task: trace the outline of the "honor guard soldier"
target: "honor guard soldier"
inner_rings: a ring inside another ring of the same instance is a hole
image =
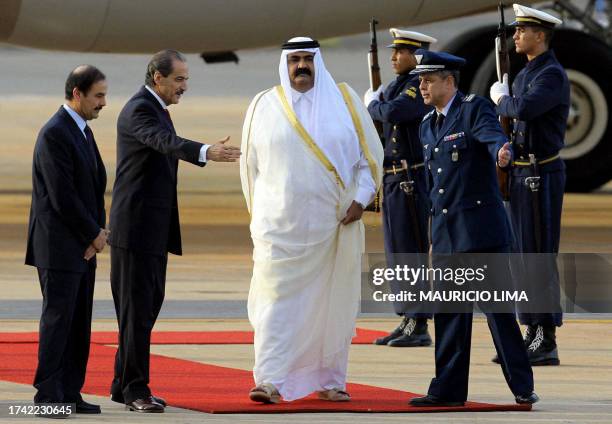
[[[389,266],[395,266],[395,254],[427,253],[429,244],[427,226],[429,208],[424,176],[422,149],[418,133],[419,126],[423,116],[432,109],[425,105],[418,89],[418,75],[409,75],[416,65],[414,53],[416,49],[428,49],[429,45],[436,42],[435,38],[416,32],[391,28],[390,32],[394,41],[387,47],[391,49],[391,65],[398,77],[385,89],[382,85],[374,92],[368,90],[363,98],[373,120],[382,122],[383,126],[385,145],[382,210],[385,250]],[[433,315],[429,312],[408,310],[407,305],[397,301],[394,305],[395,312],[403,318],[399,326],[386,336],[375,340],[374,344],[400,347],[431,346],[431,338],[428,332],[427,321]],[[401,291],[402,287],[393,282],[390,289],[395,292]]]
[[[517,75],[512,85],[512,95],[510,97],[506,75],[503,83],[496,82],[490,89],[491,98],[497,105],[497,114],[513,119],[513,146],[514,160],[511,171],[510,196],[510,211],[515,237],[513,252],[532,253],[558,253],[560,238],[560,225],[565,179],[565,166],[559,155],[559,150],[563,147],[570,102],[570,89],[566,74],[549,45],[555,26],[563,21],[547,13],[514,3],[514,10],[516,17],[514,39],[517,53],[527,55],[528,63]],[[547,313],[519,313],[520,324],[527,325],[524,339],[532,365],[559,365],[555,333],[556,327],[562,326],[562,315],[560,307]],[[553,254],[549,256],[550,267],[538,267],[530,272],[528,268],[522,272],[545,274],[537,280],[543,285],[540,291],[552,293],[556,301],[559,296],[559,278]],[[529,264],[535,261],[523,261]],[[497,356],[493,361],[498,362]]]
[[[442,52],[420,50],[415,53],[419,63],[413,73],[420,76],[419,88],[425,103],[436,108],[425,116],[420,126],[420,138],[423,145],[425,167],[431,205],[431,254],[480,253],[505,253],[509,251],[511,236],[510,227],[496,179],[495,162],[505,167],[511,161],[511,151],[491,103],[486,99],[472,94],[465,96],[458,91],[459,68],[465,64],[464,59]],[[462,406],[467,399],[472,320],[471,313],[434,313],[436,376],[432,379],[427,395],[410,401],[413,406]],[[502,360],[503,373],[517,403],[534,403],[539,399],[533,391],[533,376],[518,324],[513,313],[487,313],[487,319],[497,352]]]

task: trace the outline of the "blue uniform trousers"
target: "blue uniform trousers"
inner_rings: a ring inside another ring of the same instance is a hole
[[[428,393],[446,401],[466,401],[468,396],[468,387],[473,313],[434,313],[435,333],[435,352],[436,376],[431,382]],[[500,362],[503,374],[509,387],[514,395],[529,395],[534,389],[533,375],[518,323],[513,313],[486,312],[487,321]],[[489,272],[496,270],[494,280],[503,287],[505,279],[510,284],[507,258],[492,254]],[[448,265],[444,256],[439,257],[433,256],[434,266]],[[510,248],[502,247],[485,253],[506,253]],[[486,304],[478,304],[484,312],[489,310]],[[466,261],[464,265],[474,265]],[[458,256],[458,260],[467,260]]]
[[[564,167],[551,163],[542,166],[540,170],[539,205],[540,205],[541,253],[558,253],[559,249],[562,205],[566,177]],[[512,251],[516,253],[536,253],[536,241],[535,237],[532,193],[529,187],[525,185],[525,178],[532,175],[532,171],[529,167],[513,168],[511,182],[509,211],[514,235]],[[525,260],[522,267],[515,266],[513,261],[512,274],[515,279],[520,279],[522,273],[527,273],[533,281],[537,274],[538,290],[542,295],[555,300],[551,303],[559,304],[560,294],[558,269],[554,260],[554,255],[551,255],[549,267],[538,266],[535,270],[533,265],[538,261]],[[524,325],[562,326],[562,315],[560,306],[553,311],[542,313],[524,313],[519,310],[519,321]],[[545,167],[554,168],[549,173]]]
[[[387,258],[387,266],[393,268],[400,262],[406,262],[406,257],[394,257],[394,254],[409,253],[427,253],[429,244],[427,224],[429,211],[429,201],[425,186],[423,170],[419,169],[412,174],[415,182],[414,187],[414,192],[419,232],[425,247],[424,249],[419,246],[415,235],[413,218],[410,214],[408,197],[400,186],[401,182],[406,180],[406,175],[385,175],[383,182],[383,203],[382,212],[385,250]],[[417,318],[432,318],[432,313],[427,311],[419,311],[418,307],[411,306],[408,302],[394,302],[394,309],[397,314]],[[392,293],[398,293],[404,288],[400,282],[391,281],[390,286]],[[415,260],[415,263],[406,263],[410,266],[417,267],[427,264]],[[426,282],[418,283],[424,287]]]
[[[435,350],[436,376],[431,382],[428,393],[446,401],[466,401],[468,396],[468,386],[472,328],[472,313],[441,313],[434,316],[435,331]],[[519,327],[514,315],[510,313],[488,313],[487,322],[502,366],[502,370],[507,383],[514,395],[527,395],[533,391],[533,376]]]

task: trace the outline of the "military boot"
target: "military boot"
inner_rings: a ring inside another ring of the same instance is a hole
[[[545,326],[539,325],[535,327],[535,333],[533,338],[527,349],[529,360],[532,366],[536,366],[551,365],[555,366],[560,364],[556,342],[556,326]]]
[[[529,346],[530,346],[535,336],[536,332],[536,327],[538,326],[534,326],[528,325],[525,331],[524,338],[524,345],[527,350]],[[499,356],[497,354],[490,360],[495,363],[500,364]]]
[[[407,324],[404,328],[402,333],[399,337],[395,338],[388,342],[387,346],[398,347],[408,347],[429,346],[432,344],[432,340],[428,332],[428,328],[427,319],[423,318],[416,319],[414,318],[409,318]]]
[[[374,344],[377,345],[387,345],[389,341],[399,337],[403,334],[404,329],[408,324],[409,318],[404,316],[399,326],[396,328],[386,336],[375,339]]]

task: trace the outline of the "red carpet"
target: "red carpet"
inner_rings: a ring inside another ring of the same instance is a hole
[[[347,403],[332,403],[310,398],[298,401],[276,405],[261,405],[250,402],[247,395],[253,384],[251,372],[237,369],[222,367],[152,354],[151,363],[151,387],[154,393],[165,398],[172,406],[210,413],[259,413],[332,412],[336,411],[349,412],[433,412],[456,411],[526,411],[531,409],[530,405],[523,406],[514,404],[504,405],[477,403],[469,403],[463,408],[416,408],[408,406],[407,400],[416,394],[360,384],[349,384],[348,389],[354,399]],[[12,333],[18,342],[9,343],[2,336],[0,346],[0,380],[31,385],[37,362],[37,343],[24,342],[25,336],[17,337],[16,333]],[[108,397],[112,373],[115,349],[101,344],[92,344],[87,379],[83,392]]]
[[[169,332],[163,331],[154,331],[152,334],[152,344],[253,344],[253,331],[173,331]],[[38,332],[2,332],[0,335],[0,343],[38,343]],[[371,344],[375,338],[386,335],[386,333],[382,331],[363,329],[357,328],[357,334],[351,343],[356,344]],[[92,332],[92,338],[91,342],[95,344],[117,344],[117,333],[108,331],[100,331],[96,332]]]

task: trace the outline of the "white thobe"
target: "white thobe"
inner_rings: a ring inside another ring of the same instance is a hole
[[[248,302],[249,319],[255,331],[255,359],[254,376],[256,384],[273,383],[285,400],[299,399],[315,391],[345,388],[349,348],[359,307],[361,260],[364,244],[363,224],[360,220],[344,226],[340,222],[359,191],[367,193],[366,203],[373,197],[380,182],[383,154],[381,145],[369,115],[354,92],[347,85],[346,92],[352,103],[362,136],[362,153],[368,172],[363,172],[361,160],[345,173],[349,177],[342,178],[331,157],[327,158],[322,148],[309,144],[300,125],[290,121],[292,110],[276,88],[257,95],[248,109],[243,130],[241,165],[241,177],[244,194],[251,216],[250,228],[254,246],[254,267]],[[372,183],[361,186],[360,181],[369,179]]]
[[[348,163],[342,155],[337,150],[337,146],[330,145],[317,140],[318,145],[335,167],[344,182],[350,182],[353,172],[357,171],[358,184],[354,199],[361,205],[365,207],[372,201],[377,189],[371,174],[367,160],[364,155],[362,150],[359,161],[357,165]],[[298,119],[302,124],[308,133],[312,134],[312,105],[314,90],[310,90],[304,93],[291,89],[292,105]],[[356,165],[357,169],[353,169]]]

